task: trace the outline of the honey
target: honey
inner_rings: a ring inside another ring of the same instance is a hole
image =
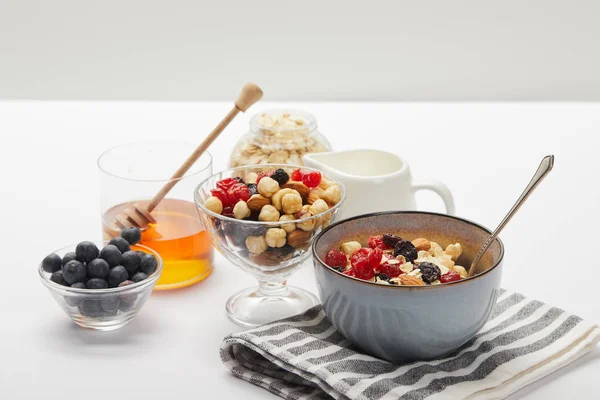
[[[140,244],[152,248],[162,257],[164,265],[162,274],[156,285],[156,290],[165,290],[189,286],[202,280],[209,276],[212,271],[213,249],[210,239],[204,230],[198,217],[195,205],[189,201],[166,198],[161,201],[152,214],[156,222],[143,231]],[[103,236],[106,241],[120,234],[108,228],[109,224],[114,221],[116,216],[131,206],[130,202],[111,207],[103,216]],[[145,204],[144,200],[135,202]]]

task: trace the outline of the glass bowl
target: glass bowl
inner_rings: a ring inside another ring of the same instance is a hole
[[[298,229],[287,233],[285,246],[279,248],[271,247],[259,254],[251,253],[246,246],[246,237],[265,235],[267,229],[283,227],[281,222],[267,222],[237,219],[215,213],[206,208],[204,204],[219,180],[231,177],[246,177],[250,174],[270,171],[281,168],[290,174],[294,169],[301,168],[308,171],[317,171],[310,168],[281,164],[266,164],[239,167],[215,174],[200,184],[197,188],[194,195],[199,216],[216,249],[235,265],[254,276],[258,281],[258,288],[254,287],[242,291],[230,297],[226,304],[227,315],[232,321],[242,326],[252,327],[301,313],[307,309],[319,304],[317,297],[311,293],[299,288],[287,286],[287,279],[306,261],[311,257],[310,248],[313,238],[334,220],[345,199],[346,192],[342,183],[323,174],[331,183],[339,186],[341,193],[340,201],[327,210],[311,217],[285,221],[286,225],[302,223],[306,230]],[[308,231],[305,225],[312,225],[314,220],[314,227]]]
[[[102,331],[110,331],[118,329],[129,323],[139,312],[150,295],[163,269],[163,262],[158,253],[145,246],[136,245],[131,246],[131,250],[138,250],[154,255],[158,262],[156,271],[145,280],[123,287],[100,289],[81,289],[64,286],[50,280],[51,273],[45,272],[40,264],[38,271],[42,282],[48,289],[55,300],[73,321],[81,327]],[[58,250],[53,252],[62,258],[67,252],[75,252],[76,244]],[[98,248],[104,247],[108,242],[94,242]]]

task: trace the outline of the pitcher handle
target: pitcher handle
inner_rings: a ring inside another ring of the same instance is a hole
[[[455,205],[452,193],[445,184],[439,181],[431,179],[421,180],[413,183],[413,187],[415,191],[426,190],[432,191],[439,195],[442,199],[445,205],[446,209],[446,213],[450,215],[455,215]]]

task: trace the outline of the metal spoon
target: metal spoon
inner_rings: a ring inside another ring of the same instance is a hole
[[[528,198],[533,191],[541,182],[552,169],[554,165],[554,155],[550,155],[543,158],[539,167],[532,179],[519,198],[492,234],[487,239],[479,250],[470,266],[468,276],[469,277],[473,276],[478,263],[484,254],[499,234]]]

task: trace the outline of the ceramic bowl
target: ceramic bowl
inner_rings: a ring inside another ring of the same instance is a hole
[[[488,229],[468,220],[443,214],[406,211],[369,214],[355,217],[329,226],[315,240],[312,247],[315,272],[319,294],[325,313],[338,330],[355,345],[373,356],[396,363],[402,363],[415,360],[428,360],[445,356],[458,348],[475,335],[488,320],[499,295],[504,249],[502,242],[498,239],[493,243],[479,263],[475,276],[459,281],[435,286],[388,286],[360,280],[340,273],[328,267],[324,262],[327,252],[344,242],[356,240],[365,245],[369,236],[390,233],[398,235],[407,240],[424,237],[443,246],[458,242],[463,246],[463,252],[457,261],[458,265],[468,266],[481,245],[490,233]]]

